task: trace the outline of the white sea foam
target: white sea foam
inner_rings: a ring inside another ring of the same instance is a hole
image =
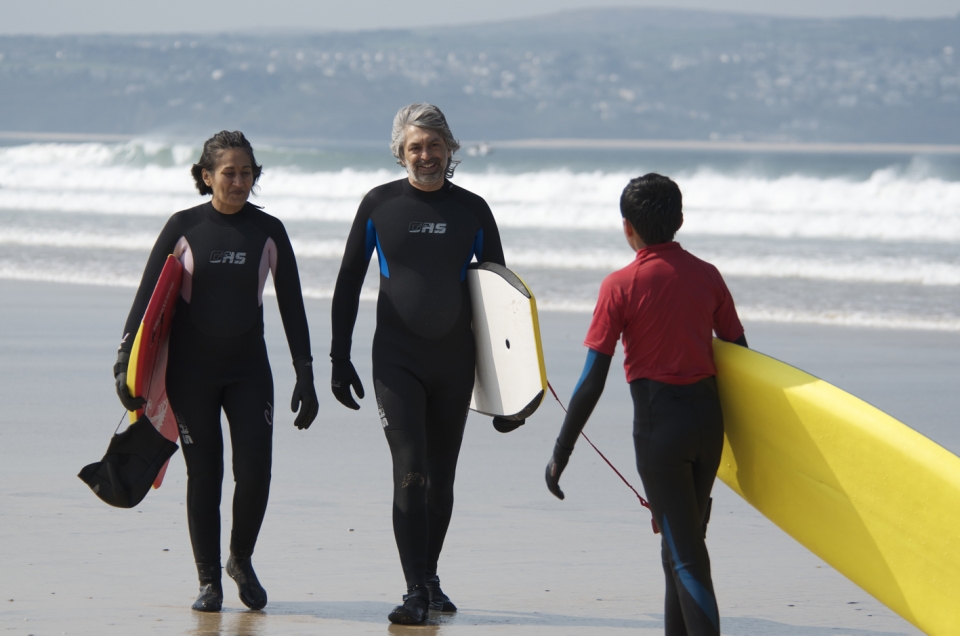
[[[833,238],[960,243],[960,183],[889,169],[878,170],[865,180],[823,179],[799,175],[770,178],[746,175],[726,175],[704,168],[677,176],[685,201],[685,234]],[[200,203],[187,168],[195,149],[140,142],[133,144],[35,144],[0,149],[0,209],[162,216]],[[618,199],[631,172],[578,172],[559,170],[513,173],[498,172],[472,173],[462,168],[455,181],[487,198],[501,226],[524,228],[615,228],[619,226]],[[295,166],[280,166],[266,170],[261,181],[262,195],[254,200],[282,219],[350,222],[362,197],[371,187],[402,176],[401,170],[348,170],[309,172]],[[161,155],[165,161],[150,162]]]
[[[156,240],[156,236],[140,233],[123,234],[107,232],[99,233],[79,231],[25,229],[12,228],[8,229],[0,229],[0,245],[14,245],[36,247],[58,247],[105,250],[149,250]]]

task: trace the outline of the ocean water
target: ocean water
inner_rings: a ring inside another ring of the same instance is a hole
[[[685,248],[716,265],[724,276],[744,319],[912,329],[960,331],[960,157],[659,152],[497,150],[483,157],[465,155],[453,181],[486,198],[501,228],[507,262],[535,291],[540,309],[591,312],[600,280],[608,273],[629,263],[634,256],[622,237],[618,207],[619,193],[630,178],[653,170],[672,176],[683,190],[685,223],[677,238]],[[204,201],[194,190],[188,167],[199,156],[200,145],[144,140],[125,143],[27,144],[0,147],[0,278],[136,287],[152,243],[170,214]],[[384,146],[344,145],[319,148],[257,144],[258,160],[266,166],[255,202],[284,221],[295,246],[306,296],[331,297],[349,225],[366,190],[404,175]],[[363,296],[374,299],[378,282],[373,261]]]

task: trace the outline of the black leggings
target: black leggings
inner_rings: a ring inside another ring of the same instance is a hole
[[[220,564],[220,507],[224,462],[220,412],[225,411],[230,429],[235,487],[233,502],[233,523],[230,552],[243,559],[252,556],[267,504],[271,475],[273,400],[273,381],[262,333],[262,326],[235,338],[211,338],[200,333],[188,320],[189,311],[180,301],[171,335],[166,383],[168,396],[180,428],[180,437],[187,470],[187,511],[190,536],[196,563],[200,565]]]
[[[720,634],[718,610],[711,577],[709,557],[705,542],[711,491],[719,465],[723,444],[723,420],[715,379],[711,377],[690,385],[673,385],[642,379],[630,383],[634,407],[634,438],[638,470],[654,514],[662,533],[662,558],[666,581],[665,612],[665,632],[667,636],[712,636]]]
[[[373,367],[377,406],[392,456],[394,489],[393,506],[394,533],[407,586],[424,585],[428,578],[436,575],[438,562],[453,510],[455,473],[474,381],[474,344],[471,332],[435,341],[396,341],[379,332],[374,340]]]

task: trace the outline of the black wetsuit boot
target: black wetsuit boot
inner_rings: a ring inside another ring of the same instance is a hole
[[[398,624],[406,624],[410,625],[423,623],[427,619],[428,611],[429,595],[427,590],[421,585],[416,585],[408,589],[408,593],[403,596],[403,604],[395,607],[393,611],[388,615],[388,619],[393,623]]]
[[[260,583],[253,569],[250,558],[239,558],[231,554],[226,564],[226,573],[237,583],[240,599],[247,607],[253,610],[261,610],[267,603],[267,593]]]
[[[430,611],[453,613],[458,609],[448,596],[444,593],[440,587],[440,580],[438,576],[434,575],[427,579],[427,587],[429,598],[429,607]]]
[[[199,594],[196,600],[192,606],[193,610],[204,612],[220,612],[222,607],[223,595],[221,580],[221,568],[218,562],[217,564],[197,564],[200,586]]]

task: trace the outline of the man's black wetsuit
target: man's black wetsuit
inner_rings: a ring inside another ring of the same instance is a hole
[[[233,215],[221,214],[209,203],[174,214],[163,229],[151,253],[124,329],[121,351],[128,352],[168,254],[174,254],[184,265],[184,282],[171,329],[166,384],[168,397],[177,419],[188,476],[187,510],[191,540],[197,565],[220,566],[220,504],[223,473],[223,444],[220,419],[221,407],[226,414],[230,426],[235,484],[231,553],[240,559],[251,557],[267,504],[271,474],[273,403],[273,382],[263,335],[262,291],[268,272],[273,273],[278,302],[290,350],[296,365],[311,361],[308,327],[294,254],[282,223],[250,203]]]
[[[475,352],[466,270],[471,259],[505,265],[499,232],[489,207],[482,198],[448,182],[434,193],[418,190],[405,179],[379,186],[368,193],[360,205],[348,238],[332,304],[332,360],[349,360],[361,286],[374,248],[378,252],[380,275],[377,322],[372,351],[374,383],[379,414],[393,457],[394,498],[393,513],[395,535],[408,588],[425,584],[427,578],[436,575],[437,564],[452,511],[455,470],[474,382]]]

